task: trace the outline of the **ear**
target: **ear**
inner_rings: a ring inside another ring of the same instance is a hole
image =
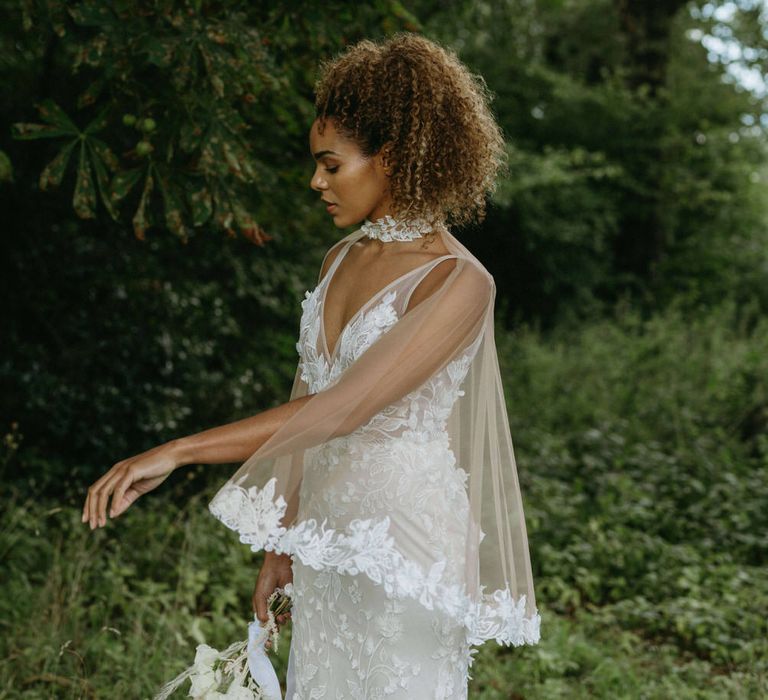
[[[387,142],[381,147],[376,155],[379,165],[388,177],[392,175],[395,162],[393,154],[393,146],[392,142]]]

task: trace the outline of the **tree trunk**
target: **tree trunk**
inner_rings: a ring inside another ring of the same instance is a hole
[[[664,117],[665,97],[662,89],[666,84],[669,59],[671,25],[677,12],[688,3],[684,0],[614,0],[626,50],[625,61],[627,87],[636,92],[646,92],[644,117],[635,124],[633,138],[640,146],[635,170],[632,174],[646,194],[632,194],[634,201],[628,203],[628,213],[617,241],[615,250],[617,265],[621,269],[653,280],[655,265],[664,257],[669,237],[662,212],[663,202],[663,185],[661,177],[665,156],[662,145],[665,122]]]

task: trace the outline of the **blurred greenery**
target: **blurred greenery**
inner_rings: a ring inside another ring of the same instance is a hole
[[[5,19],[0,32],[0,203],[6,218],[0,259],[4,338],[0,366],[2,512],[0,516],[0,698],[145,697],[189,662],[199,641],[222,646],[242,636],[260,556],[251,554],[206,513],[205,503],[230,469],[190,466],[108,528],[91,534],[78,520],[86,486],[116,461],[168,440],[253,414],[285,401],[293,374],[300,298],[315,283],[323,253],[338,236],[308,187],[312,166],[306,135],[312,119],[312,87],[319,63],[359,39],[417,30],[455,49],[496,95],[492,106],[507,136],[510,162],[485,221],[455,232],[493,273],[497,284],[497,338],[524,498],[542,627],[541,645],[512,649],[485,644],[474,662],[470,698],[762,698],[768,696],[768,315],[768,220],[765,75],[768,71],[768,9],[758,0],[649,3],[638,0],[496,0],[254,3],[168,0],[118,1],[0,0]],[[287,660],[289,625],[277,656],[281,676]]]

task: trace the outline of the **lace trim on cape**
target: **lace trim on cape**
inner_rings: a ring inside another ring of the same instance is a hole
[[[274,499],[276,477],[272,477],[261,490],[254,486],[246,489],[231,483],[220,490],[209,504],[210,512],[229,528],[238,532],[240,541],[251,546],[252,551],[266,550],[298,556],[304,564],[318,570],[330,568],[352,575],[364,573],[376,584],[382,584],[389,599],[415,598],[429,610],[437,608],[466,626],[468,643],[476,646],[492,638],[499,644],[514,646],[539,643],[540,637],[540,614],[525,617],[526,598],[524,594],[515,602],[508,588],[498,589],[491,594],[482,593],[482,602],[473,602],[458,584],[444,584],[440,580],[447,561],[437,561],[427,573],[415,562],[405,559],[395,547],[393,538],[388,535],[390,520],[388,515],[381,519],[355,519],[350,522],[347,534],[331,529],[311,518],[287,529],[278,525],[288,508],[283,496]]]

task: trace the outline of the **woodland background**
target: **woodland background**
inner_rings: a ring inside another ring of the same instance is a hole
[[[91,532],[78,520],[87,485],[117,461],[179,436],[254,414],[286,400],[293,374],[301,297],[315,283],[324,251],[340,236],[308,186],[313,167],[306,136],[312,120],[312,87],[319,62],[361,38],[415,30],[453,47],[497,95],[492,106],[507,135],[510,164],[484,222],[455,232],[497,278],[497,339],[526,510],[543,633],[539,646],[507,649],[486,643],[471,670],[470,697],[486,699],[617,698],[765,698],[768,694],[768,116],[765,77],[768,66],[768,8],[764,2],[569,0],[290,2],[0,0],[0,211],[4,212],[0,277],[3,337],[0,359],[0,584],[0,698],[143,698],[191,662],[197,642],[221,646],[243,637],[260,560],[206,512],[207,500],[238,464],[184,468],[107,529]],[[289,624],[276,657],[282,675],[287,661]]]

